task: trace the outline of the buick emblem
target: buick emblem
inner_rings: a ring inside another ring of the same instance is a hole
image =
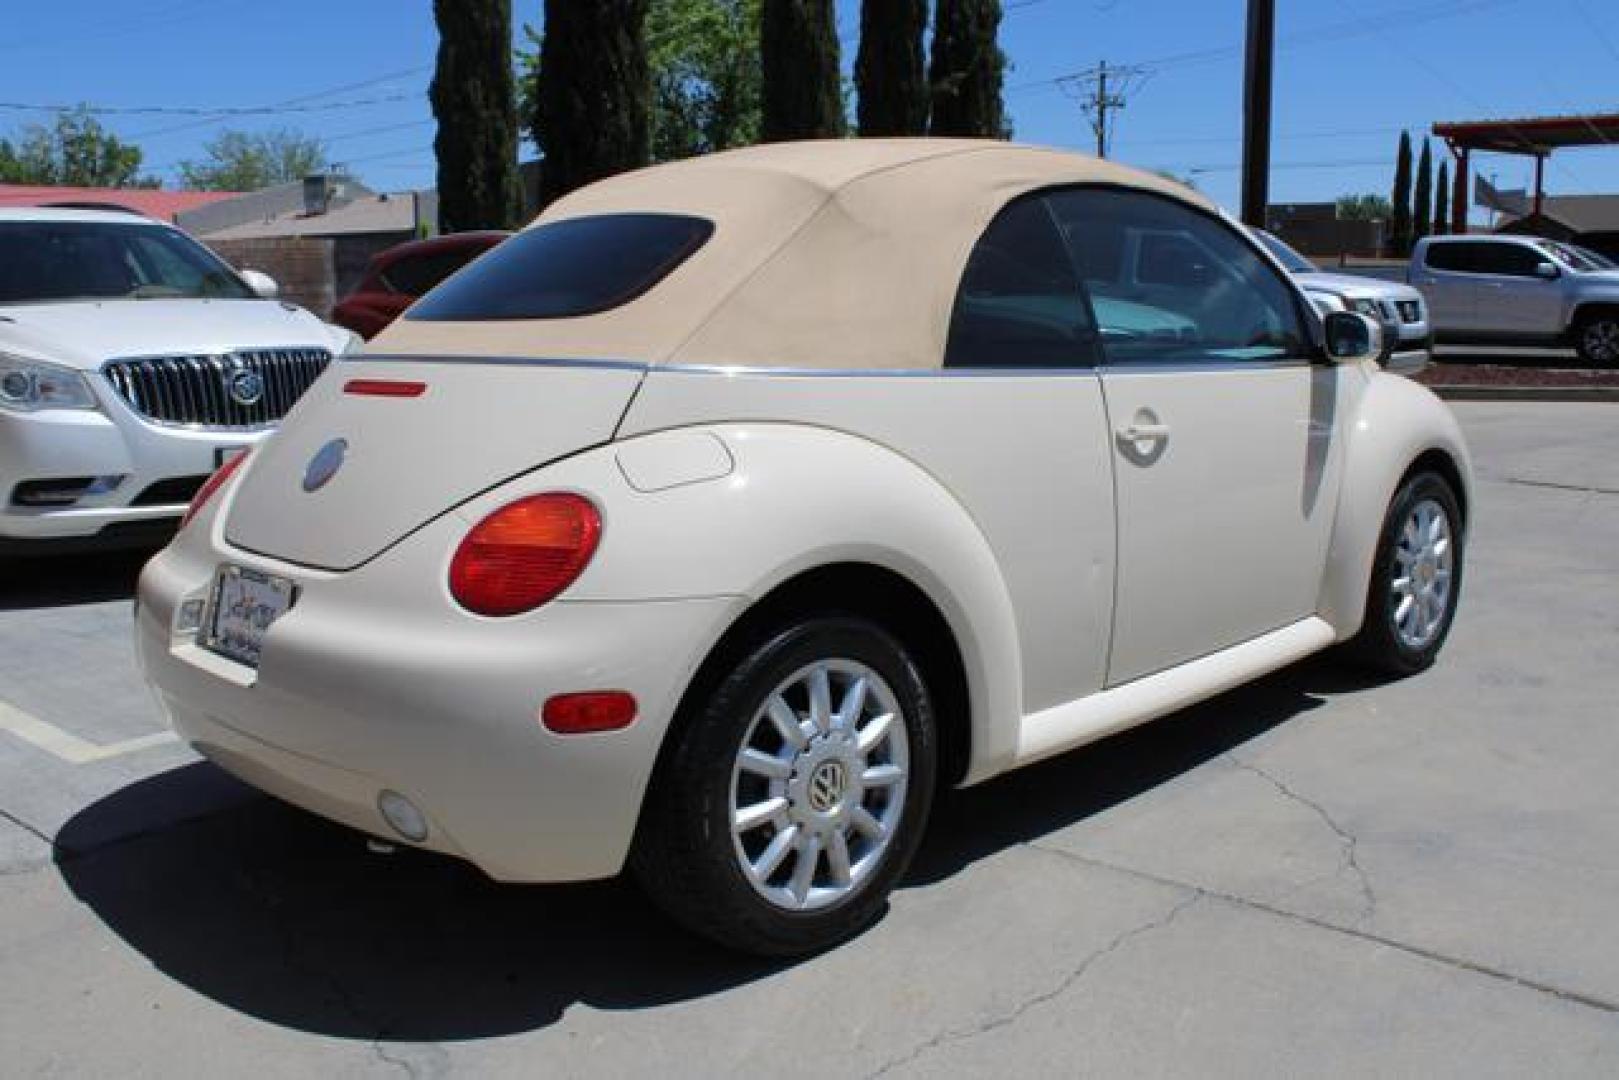
[[[256,371],[238,366],[226,376],[226,391],[232,401],[244,407],[251,407],[258,404],[264,398],[265,384],[263,377]]]
[[[819,813],[826,813],[834,809],[842,798],[846,784],[846,769],[840,761],[830,760],[822,763],[813,774],[810,781],[808,794],[811,807]]]
[[[302,482],[303,491],[314,492],[325,486],[337,473],[343,465],[348,447],[346,440],[339,438],[330,441],[320,448],[307,465]]]

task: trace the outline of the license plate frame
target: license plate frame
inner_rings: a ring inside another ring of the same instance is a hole
[[[295,581],[248,568],[228,564],[218,567],[210,594],[210,601],[199,635],[199,643],[207,650],[256,671],[261,661],[264,641],[271,626],[290,611],[297,599],[298,589]]]

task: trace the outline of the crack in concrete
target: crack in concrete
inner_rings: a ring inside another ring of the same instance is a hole
[[[1414,957],[1546,995],[1564,1003],[1588,1008],[1612,1015],[1619,1015],[1619,1003],[1557,986],[1356,927],[1338,925],[1316,917],[1278,907],[1264,902],[1063,850],[1030,844],[1037,848],[1092,868],[1110,871],[1166,887],[1191,891],[1200,899],[1212,899],[1317,929],[1389,948]]]
[[[1231,757],[1231,762],[1235,767],[1263,779],[1285,797],[1310,810],[1336,835],[1343,849],[1343,859],[1334,878],[1347,869],[1353,872],[1358,883],[1363,902],[1361,912],[1354,925],[1358,928],[1370,923],[1377,914],[1377,898],[1367,874],[1359,862],[1357,837],[1342,825],[1319,803],[1303,795],[1264,769],[1245,760]]]
[[[1604,495],[1619,495],[1619,489],[1596,486],[1573,484],[1512,477],[1505,477],[1502,482],[1513,485],[1564,491],[1576,493]]]
[[[1024,999],[1008,1012],[980,1022],[970,1027],[947,1030],[922,1043],[903,1056],[889,1061],[868,1075],[867,1080],[873,1080],[920,1059],[941,1047],[971,1040],[990,1032],[1014,1025],[1028,1012],[1065,994],[1077,984],[1094,965],[1137,938],[1166,928],[1188,909],[1205,898],[1198,889],[1187,889],[1192,893],[1161,916],[1118,934],[1101,948],[1090,953],[1055,986]],[[1027,844],[1032,850],[1049,851],[1035,844]]]
[[[0,808],[0,818],[12,824],[35,837],[50,847],[54,847],[53,839],[40,830],[7,810]]]
[[[261,888],[250,873],[245,876],[248,883],[266,899],[265,907],[278,940],[281,963],[285,970],[294,975],[323,986],[342,1011],[362,1029],[370,1033],[367,1037],[371,1054],[382,1063],[402,1070],[404,1074],[414,1080],[420,1075],[412,1062],[390,1054],[385,1041],[389,1025],[367,1011],[337,976],[318,962],[306,962],[299,949],[296,934],[287,920],[273,891]],[[435,1070],[434,1075],[442,1075],[441,1071]]]

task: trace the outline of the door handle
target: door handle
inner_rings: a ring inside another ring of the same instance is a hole
[[[1135,422],[1116,432],[1120,440],[1127,443],[1160,442],[1167,440],[1171,431],[1168,425],[1160,423],[1149,423]]]

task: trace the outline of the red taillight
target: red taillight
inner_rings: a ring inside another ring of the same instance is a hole
[[[532,610],[557,596],[579,576],[595,552],[601,532],[600,514],[587,498],[569,493],[549,493],[518,500],[489,515],[465,537],[451,563],[449,579],[451,594],[467,610],[485,616],[508,616]]]
[[[351,379],[345,383],[344,389],[347,394],[365,396],[412,398],[422,396],[428,387],[424,382],[372,379]]]
[[[206,480],[196,493],[181,520],[182,530],[197,515],[247,458],[250,451],[244,450],[227,461]]]
[[[594,691],[553,696],[544,703],[541,715],[543,725],[552,732],[565,735],[599,733],[620,730],[630,725],[637,716],[637,705],[634,697],[625,691]]]

